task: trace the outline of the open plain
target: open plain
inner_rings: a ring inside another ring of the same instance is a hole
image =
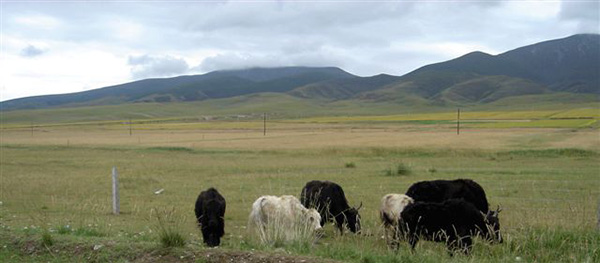
[[[600,262],[600,233],[597,228],[600,191],[600,138],[597,108],[576,113],[552,112],[561,118],[546,118],[544,112],[491,114],[464,115],[459,135],[451,113],[407,116],[338,117],[294,119],[268,119],[266,126],[262,119],[236,120],[127,121],[35,124],[4,124],[1,130],[0,220],[1,234],[0,261],[60,262],[69,261],[151,262],[155,261],[226,262],[230,259],[242,262],[311,261],[373,262],[558,262]],[[404,193],[411,184],[422,180],[470,178],[480,183],[486,191],[491,207],[502,206],[501,226],[505,239],[504,244],[492,245],[477,238],[472,256],[448,256],[442,243],[420,242],[414,254],[405,242],[398,252],[387,250],[378,214],[380,197],[388,193]],[[305,182],[316,179],[336,181],[343,187],[351,205],[362,204],[363,235],[338,235],[330,224],[325,227],[325,236],[313,244],[292,244],[275,247],[260,245],[245,228],[252,201],[262,195],[299,195]],[[209,187],[216,187],[227,200],[225,236],[220,249],[205,249],[192,211],[198,193]],[[181,234],[186,242],[182,248],[164,249],[159,240],[160,230],[166,228]],[[111,170],[114,166],[119,174],[121,215],[113,215],[111,204]],[[410,172],[396,175],[399,165]]]

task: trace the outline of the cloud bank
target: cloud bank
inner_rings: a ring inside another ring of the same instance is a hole
[[[143,55],[139,56],[129,56],[128,63],[131,67],[131,74],[134,79],[150,78],[155,77],[165,77],[178,75],[186,73],[189,69],[189,67],[186,61],[180,58],[176,58],[171,56],[160,56]]]
[[[441,1],[351,2],[339,1],[311,2],[273,1],[150,2],[85,2],[77,1],[57,2],[53,1],[32,3],[2,2],[3,52],[0,75],[2,80],[2,100],[25,96],[78,91],[145,78],[167,77],[182,74],[198,74],[216,70],[263,66],[338,66],[356,75],[367,76],[381,73],[401,75],[427,64],[448,60],[476,50],[494,54],[545,40],[565,37],[579,33],[600,33],[597,1],[573,1]],[[45,68],[52,68],[53,75],[43,74]],[[38,74],[36,79],[25,77]]]

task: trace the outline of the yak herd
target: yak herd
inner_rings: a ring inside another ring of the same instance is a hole
[[[450,255],[456,250],[467,254],[471,251],[473,237],[478,236],[492,243],[502,243],[498,214],[501,208],[491,211],[484,190],[478,183],[468,179],[458,179],[456,180],[439,180],[418,182],[409,187],[405,194],[388,194],[382,197],[379,212],[388,246],[397,251],[400,241],[407,241],[414,251],[416,243],[421,239],[445,243]],[[361,231],[359,210],[362,206],[362,202],[358,207],[350,207],[341,186],[333,182],[315,180],[307,183],[303,188],[299,200],[292,195],[276,196],[261,196],[253,203],[248,226],[257,227],[263,231],[268,231],[266,226],[274,222],[278,222],[278,227],[284,230],[293,228],[294,224],[302,224],[311,231],[320,231],[326,222],[333,222],[342,235],[345,228],[356,234]],[[210,188],[198,196],[195,206],[195,214],[206,245],[212,247],[220,245],[220,238],[224,235],[224,217],[226,202],[216,189]]]

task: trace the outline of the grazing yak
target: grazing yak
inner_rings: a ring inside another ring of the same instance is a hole
[[[384,229],[384,235],[387,243],[389,247],[393,249],[398,249],[399,241],[403,236],[400,226],[400,217],[401,213],[407,205],[411,204],[415,201],[410,197],[403,194],[387,194],[381,199],[380,216]]]
[[[400,224],[406,234],[413,251],[420,238],[438,242],[445,242],[451,256],[454,250],[460,250],[468,255],[472,246],[472,237],[478,235],[491,242],[502,242],[498,217],[499,209],[495,211],[484,214],[477,208],[473,204],[462,199],[450,199],[441,203],[423,202],[415,202],[405,207],[401,214]]]
[[[286,241],[291,241],[297,238],[301,232],[312,231],[319,231],[321,228],[320,222],[321,218],[318,212],[314,209],[308,209],[304,207],[296,197],[289,195],[284,195],[280,197],[274,196],[261,196],[253,203],[248,224],[250,229],[256,229],[263,242],[270,242],[273,236],[283,236]],[[279,233],[269,233],[269,231],[282,231]]]
[[[357,208],[350,207],[344,193],[342,187],[335,183],[328,181],[321,181],[315,180],[307,183],[302,190],[301,195],[301,202],[305,207],[316,208],[319,212],[321,216],[321,220],[320,225],[323,226],[326,221],[334,221],[341,234],[343,234],[343,227],[346,226],[351,232],[356,233],[360,231],[360,216],[358,212],[362,204]]]
[[[485,192],[479,184],[469,179],[457,179],[455,180],[444,180],[424,181],[418,182],[409,187],[406,194],[412,198],[417,202],[442,202],[449,199],[458,198],[462,198],[468,202],[472,203],[476,208],[484,213],[489,212],[489,207]]]
[[[222,195],[214,188],[210,188],[201,192],[198,197],[195,204],[195,213],[198,223],[198,225],[201,229],[203,236],[204,243],[210,247],[220,246],[220,239],[224,234],[224,215],[226,208],[226,202]]]

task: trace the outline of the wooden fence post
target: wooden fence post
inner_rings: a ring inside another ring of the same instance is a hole
[[[119,198],[118,183],[118,175],[116,167],[113,167],[112,172],[112,190],[113,210],[113,214],[118,215],[120,212]]]
[[[600,200],[599,198],[598,204],[597,219],[597,230],[600,231]]]

